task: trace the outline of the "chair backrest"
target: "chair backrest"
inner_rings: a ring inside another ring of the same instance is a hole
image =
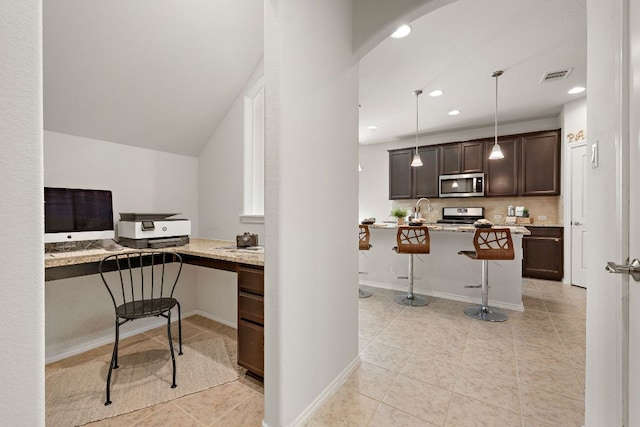
[[[397,247],[396,251],[399,253],[412,253],[414,254],[419,253],[426,254],[430,253],[430,238],[427,226],[399,226],[398,229],[396,238],[397,242]]]
[[[474,238],[474,245],[476,253],[476,259],[497,260],[514,260],[515,254],[511,234],[509,228],[479,228],[475,231]]]
[[[370,231],[368,225],[359,224],[359,250],[368,250],[372,247],[370,244]]]
[[[134,301],[143,301],[161,298],[172,298],[174,291],[182,270],[182,258],[180,254],[167,252],[137,251],[114,254],[106,257],[99,263],[99,271],[102,279],[111,297],[114,307]],[[135,309],[136,305],[131,305],[131,309]]]

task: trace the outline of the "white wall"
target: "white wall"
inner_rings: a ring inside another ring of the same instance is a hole
[[[182,213],[181,217],[192,219],[192,236],[197,236],[198,224],[198,158],[173,154],[54,132],[44,131],[44,185],[53,186],[112,190],[113,194],[113,205],[115,221],[119,221],[119,212],[145,212]],[[113,307],[98,275],[46,282],[45,286],[46,308],[46,360],[50,361],[65,357],[109,341],[113,339]],[[196,309],[196,267],[186,266],[177,289],[177,296],[181,302],[183,313],[187,313]],[[125,325],[121,332],[126,336],[129,332],[158,323],[157,319],[147,319]]]
[[[200,187],[198,194],[200,223],[199,230],[200,237],[213,238],[235,241],[235,237],[245,231],[259,234],[259,239],[262,244],[264,237],[264,224],[244,224],[240,222],[240,216],[243,212],[244,194],[244,101],[245,95],[263,75],[263,66],[261,62],[254,71],[252,75],[245,85],[244,89],[235,100],[224,118],[199,156],[199,167],[198,180]]]
[[[415,145],[415,138],[409,138],[398,141],[376,144],[360,145],[359,152],[360,163],[362,170],[359,174],[359,219],[375,217],[378,222],[388,220],[392,202],[389,199],[389,163],[388,150],[410,147]],[[418,145],[429,145],[490,137],[494,135],[494,126],[430,135],[419,135]],[[499,135],[505,135],[555,129],[562,127],[558,118],[548,118],[525,122],[500,125],[498,129]]]
[[[0,168],[2,175],[0,182],[0,220],[2,231],[0,282],[2,290],[3,320],[0,324],[2,343],[0,347],[1,371],[0,412],[4,425],[44,426],[44,336],[43,259],[42,148],[42,25],[40,0],[27,0],[18,2],[2,2],[0,9],[0,120]]]
[[[319,397],[334,385],[336,380],[349,371],[357,359],[358,339],[357,321],[358,297],[357,205],[358,71],[356,60],[352,53],[352,2],[341,0],[267,0],[265,6],[266,192],[265,229],[266,234],[265,263],[265,425],[286,426],[302,422]]]
[[[258,233],[259,244],[265,244],[264,224],[248,224],[240,222],[240,216],[243,212],[244,188],[244,96],[263,75],[263,66],[261,62],[245,85],[244,91],[240,93],[198,158],[198,203],[200,224],[198,232],[200,237],[235,241],[236,236],[245,232]],[[237,277],[235,273],[202,268],[197,271],[198,278],[197,295],[199,309],[203,310],[212,318],[222,323],[235,327],[237,323],[237,311],[236,307],[237,295]]]
[[[180,217],[191,219],[192,224],[192,235],[196,236],[198,229],[198,158],[174,154],[49,131],[44,132],[44,182],[46,186],[53,186],[111,190],[113,194],[114,221],[117,225],[120,212],[146,212],[181,213]]]

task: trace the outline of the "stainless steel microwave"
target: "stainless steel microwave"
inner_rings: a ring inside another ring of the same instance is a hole
[[[485,177],[484,173],[471,173],[467,174],[447,175],[439,175],[439,197],[443,198],[448,197],[477,197],[484,196],[485,184]]]

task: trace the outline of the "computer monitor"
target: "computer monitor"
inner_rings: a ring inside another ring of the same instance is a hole
[[[105,239],[111,239],[115,238],[111,191],[63,188],[44,187],[45,233],[45,243],[55,243]]]

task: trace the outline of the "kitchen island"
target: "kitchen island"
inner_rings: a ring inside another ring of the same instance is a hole
[[[473,236],[476,229],[471,225],[428,224],[430,239],[430,254],[414,256],[414,294],[431,296],[473,303],[481,303],[481,291],[477,288],[465,288],[469,286],[481,285],[481,262],[457,254],[461,250],[473,250]],[[370,224],[372,249],[360,252],[359,259],[360,284],[402,291],[408,291],[408,255],[395,253],[392,249],[396,245],[397,224]],[[509,226],[515,250],[515,259],[508,261],[489,261],[489,302],[491,306],[523,312],[521,279],[522,249],[522,236],[531,233],[523,226]]]

